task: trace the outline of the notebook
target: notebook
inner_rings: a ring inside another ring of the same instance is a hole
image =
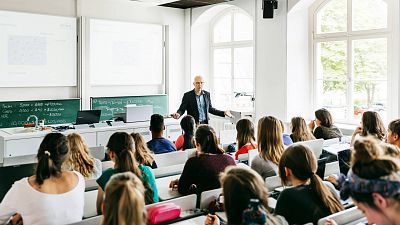
[[[77,112],[76,121],[75,125],[76,124],[78,125],[81,124],[90,124],[99,123],[100,120],[101,110],[83,110]]]

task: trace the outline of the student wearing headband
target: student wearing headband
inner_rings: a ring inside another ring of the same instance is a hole
[[[352,198],[356,206],[364,213],[368,220],[368,224],[387,225],[400,224],[400,168],[398,163],[392,158],[384,155],[382,149],[374,138],[369,137],[356,140],[354,146],[354,151],[352,157],[352,168],[349,173],[347,179],[342,183],[341,194],[342,199]]]

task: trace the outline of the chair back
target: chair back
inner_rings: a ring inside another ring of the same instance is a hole
[[[186,151],[173,151],[175,152],[171,152],[160,154],[156,154],[154,157],[157,164],[158,168],[163,167],[176,165],[181,164],[185,164],[187,160],[188,156]]]
[[[98,190],[94,190],[92,191],[88,191],[84,193],[84,213],[83,218],[87,218],[97,216],[97,209],[96,205]]]

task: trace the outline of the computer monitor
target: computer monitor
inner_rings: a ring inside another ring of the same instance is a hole
[[[100,120],[101,110],[83,110],[77,112],[76,121],[75,125],[76,124],[78,125],[81,124],[90,124],[99,123]]]

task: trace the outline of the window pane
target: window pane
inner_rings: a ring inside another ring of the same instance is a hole
[[[387,79],[387,38],[379,38],[377,39],[367,39],[357,40],[353,41],[354,70],[354,74],[356,79]]]
[[[317,14],[317,33],[326,33],[339,32],[343,32],[347,31],[347,0],[332,0],[323,7]]]
[[[253,79],[234,79],[234,92],[241,93],[252,94],[254,92],[254,88]]]
[[[324,80],[317,80],[317,97],[318,106],[323,107],[327,109],[331,112],[333,117],[337,120],[344,119],[346,118],[347,108],[346,95],[347,85],[346,81],[332,80],[326,81],[328,80],[322,81]]]
[[[219,108],[217,109],[224,110],[231,109],[232,95],[216,95],[212,102],[213,106],[214,107]]]
[[[231,13],[227,14],[218,20],[215,25],[213,31],[213,39],[214,43],[229,42],[231,41],[231,24],[232,22],[231,17]]]
[[[386,1],[382,0],[352,0],[353,8],[352,6],[353,14],[353,30],[361,30],[376,29],[387,28],[387,5]]]
[[[356,81],[354,85],[354,91],[353,89],[354,97],[354,118],[360,120],[363,112],[367,110],[375,111],[379,113],[383,120],[385,121],[387,117],[387,81],[382,81],[364,80],[362,81]]]
[[[234,15],[234,41],[240,41],[249,40],[253,40],[253,23],[250,17],[244,14],[239,12],[235,12]]]
[[[253,47],[246,47],[242,48],[235,48],[234,51],[234,77],[237,78],[253,78],[253,51]]]
[[[347,80],[347,45],[345,41],[334,41],[330,42],[324,42],[318,43],[317,48],[317,75],[318,79],[336,79],[341,78],[339,79]]]
[[[231,79],[226,79],[216,78],[213,85],[214,89],[214,93],[215,97],[212,101],[214,107],[222,109],[227,109],[231,108],[232,100],[233,93],[231,83]]]
[[[220,77],[230,78],[231,76],[232,69],[231,68],[231,50],[230,48],[228,49],[215,49],[214,52],[214,77]]]

